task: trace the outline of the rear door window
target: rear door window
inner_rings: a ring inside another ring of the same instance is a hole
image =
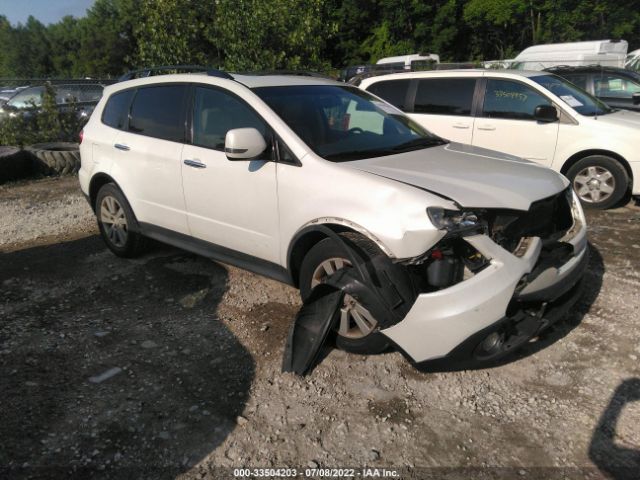
[[[144,87],[137,90],[131,109],[131,117],[129,123],[129,131],[147,136],[153,137],[176,142],[184,142],[185,136],[185,119],[187,86],[183,85],[161,85],[163,86]]]
[[[127,124],[129,109],[135,91],[134,89],[116,93],[110,96],[104,109],[102,117],[102,122],[108,126],[122,130],[126,128]]]
[[[407,111],[406,98],[408,89],[411,81],[406,79],[404,80],[395,80],[381,81],[373,84],[366,90],[380,97],[389,103],[404,111]]]
[[[470,116],[471,112],[476,83],[476,78],[435,78],[431,79],[419,79],[414,105],[413,113],[461,116]]]
[[[487,80],[483,109],[483,116],[491,118],[499,118],[521,120],[535,120],[534,115],[535,108],[540,105],[551,105],[551,102],[544,96],[532,88],[524,84],[510,80],[494,79]]]

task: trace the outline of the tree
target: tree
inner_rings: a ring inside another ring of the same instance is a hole
[[[231,70],[310,69],[324,70],[330,68],[330,64],[322,55],[326,42],[336,33],[337,25],[329,19],[328,4],[322,0],[307,0],[303,2],[292,0],[218,0],[217,18],[215,36],[212,42],[219,45],[224,57],[224,66]]]
[[[74,70],[75,75],[99,77],[103,76],[118,75],[132,68],[137,48],[134,29],[139,18],[140,8],[140,0],[97,0],[88,11],[87,16],[79,22],[80,50]]]
[[[51,72],[54,76],[65,77],[73,77],[79,70],[78,66],[81,43],[80,34],[79,21],[71,16],[65,16],[60,22],[50,25],[47,30],[47,34],[50,46]]]
[[[215,0],[142,0],[140,16],[142,20],[135,26],[135,35],[137,39],[137,51],[136,60],[139,65],[156,65],[197,64],[206,65],[219,63],[220,55],[214,42],[215,14]]]

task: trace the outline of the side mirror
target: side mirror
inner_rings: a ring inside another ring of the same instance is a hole
[[[549,105],[540,105],[535,108],[534,113],[534,117],[536,121],[548,123],[558,121],[558,113],[557,109],[553,106]]]
[[[640,92],[637,92],[632,95],[632,99],[633,105],[640,105]]]
[[[264,138],[256,128],[240,128],[234,129],[228,131],[225,138],[225,151],[226,155],[229,160],[250,160],[254,159],[263,153],[268,148]]]

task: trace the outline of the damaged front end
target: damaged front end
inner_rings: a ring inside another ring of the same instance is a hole
[[[447,233],[440,242],[422,255],[404,262],[419,287],[420,292],[412,309],[401,323],[382,331],[415,363],[425,367],[451,368],[497,360],[536,336],[566,314],[580,297],[580,282],[588,262],[585,218],[577,199],[570,188],[561,193],[533,203],[527,212],[502,209],[475,209],[467,214],[475,219],[473,226],[463,225]]]
[[[380,321],[380,333],[384,335],[414,363],[437,368],[453,368],[473,362],[493,361],[513,351],[562,317],[579,298],[580,282],[588,261],[584,214],[570,188],[560,193],[532,204],[527,212],[502,209],[477,209],[458,211],[430,208],[427,212],[433,224],[446,233],[437,244],[418,257],[394,262],[382,253],[360,266],[354,257],[352,264],[357,267],[340,270],[330,277],[303,307],[292,327],[282,370],[305,374],[314,364],[321,347],[335,323],[339,304],[347,294],[363,303]],[[329,235],[342,244],[347,255],[354,255],[339,236],[327,229]],[[310,337],[300,333],[305,331],[324,332]]]

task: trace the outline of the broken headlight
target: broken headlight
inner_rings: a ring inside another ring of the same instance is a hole
[[[465,211],[449,210],[439,207],[427,207],[427,213],[431,221],[435,227],[441,230],[445,230],[450,233],[470,230],[474,230],[483,225],[477,214],[471,211]]]

